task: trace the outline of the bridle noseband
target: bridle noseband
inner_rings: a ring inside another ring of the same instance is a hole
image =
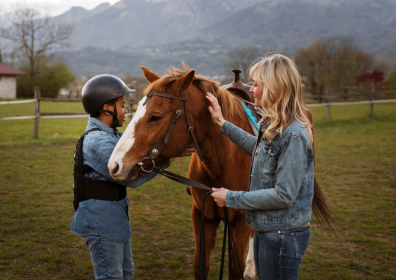
[[[180,97],[170,94],[165,93],[149,92],[146,97],[145,102],[141,105],[145,106],[147,104],[151,97],[156,96],[161,97],[178,100],[182,101],[178,109],[175,113],[170,123],[165,131],[153,146],[150,150],[149,156],[142,159],[138,164],[144,172],[150,172],[154,169],[148,170],[143,169],[143,160],[150,160],[155,167],[154,159],[161,153],[163,148],[168,141],[171,134],[174,128],[182,113],[182,109],[184,108],[189,134],[193,141],[199,157],[201,161],[203,161],[203,157],[196,138],[194,132],[193,128],[190,123],[188,115],[187,106],[187,94],[185,91],[182,97]]]

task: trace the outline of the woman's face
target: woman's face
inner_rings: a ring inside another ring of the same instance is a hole
[[[262,87],[258,84],[256,80],[253,80],[253,84],[250,89],[250,92],[252,92],[254,96],[254,103],[256,107],[260,107],[261,109],[261,102],[263,94],[263,87]]]

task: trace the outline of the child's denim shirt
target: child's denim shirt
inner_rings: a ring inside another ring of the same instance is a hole
[[[310,221],[312,213],[311,209],[314,189],[314,164],[312,147],[307,130],[304,125],[294,119],[290,125],[284,129],[281,137],[275,136],[271,143],[262,139],[256,148],[257,138],[232,124],[226,121],[221,129],[222,133],[246,152],[253,156],[249,191],[227,191],[226,204],[229,208],[241,209],[247,209],[247,224],[257,230],[271,231],[292,229],[302,226]]]
[[[72,221],[71,231],[80,236],[95,235],[106,237],[113,240],[120,241],[127,240],[131,235],[131,227],[128,216],[129,202],[127,197],[117,202],[91,199],[80,202],[79,206]],[[135,188],[155,177],[156,173],[154,172],[149,173],[145,176],[139,175],[137,179],[132,182],[126,182],[114,181],[108,171],[107,165],[111,155],[123,132],[117,131],[117,136],[113,134],[113,129],[97,119],[90,117],[86,130],[87,131],[93,128],[100,128],[100,131],[93,131],[86,135],[83,142],[83,155],[84,163],[95,169],[86,176],[94,180],[112,181],[125,186]],[[163,168],[170,166],[168,162]]]

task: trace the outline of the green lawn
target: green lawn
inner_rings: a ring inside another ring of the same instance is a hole
[[[327,107],[314,107],[316,154],[316,176],[339,223],[336,234],[330,233],[313,220],[311,242],[302,264],[299,279],[396,279],[396,111],[396,103],[374,105],[374,117],[368,117],[371,108],[367,105],[332,106],[332,120],[327,120]],[[88,250],[81,238],[68,231],[74,212],[72,205],[72,173],[73,155],[77,137],[84,131],[87,120],[83,118],[64,119],[40,119],[39,138],[33,139],[33,120],[0,121],[0,273],[2,279],[93,279],[93,270]],[[194,253],[194,242],[190,217],[191,197],[185,193],[184,186],[158,176],[154,180],[136,189],[129,189],[132,242],[136,271],[135,279],[192,279],[192,264]],[[13,105],[0,105],[0,118],[33,114],[33,103]],[[56,103],[42,102],[41,107],[42,112],[83,112],[80,103]],[[173,160],[170,170],[182,175],[187,175],[189,158]],[[220,241],[213,255],[211,279],[217,279],[220,254]]]

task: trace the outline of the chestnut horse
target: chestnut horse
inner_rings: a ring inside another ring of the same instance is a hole
[[[186,91],[188,100],[187,105],[189,118],[203,156],[202,162],[195,152],[192,156],[188,177],[210,187],[223,187],[233,190],[240,190],[247,191],[249,184],[249,172],[252,158],[221,134],[218,127],[213,124],[208,109],[208,103],[205,97],[205,92],[211,92],[218,98],[225,118],[246,131],[252,133],[249,123],[239,99],[226,90],[218,87],[216,83],[196,75],[193,69],[186,72],[176,69],[161,77],[142,66],[145,77],[150,83],[144,92],[154,92],[165,93],[180,96]],[[147,104],[143,106],[146,96],[141,100],[134,116],[114,150],[108,165],[111,176],[117,180],[132,180],[136,178],[141,168],[137,165],[144,157],[148,156],[150,150],[168,126],[174,114],[178,109],[182,101],[153,96]],[[183,110],[181,115],[160,155],[155,160],[156,164],[178,156],[192,143],[188,130]],[[225,220],[223,208],[218,207],[210,195],[205,201],[206,275],[209,275],[210,259],[210,254],[215,245],[216,232],[221,220]],[[236,254],[244,270],[243,260],[252,230],[246,223],[246,211],[229,209],[229,217],[236,249]],[[191,187],[191,194],[193,198],[192,211],[192,221],[196,246],[194,264],[194,279],[200,279],[199,272],[199,251],[201,206],[203,197],[208,191]],[[236,260],[231,263],[236,264],[232,271],[233,279],[240,279],[241,273]],[[249,254],[252,262],[252,254]]]
[[[188,177],[210,187],[224,187],[231,190],[247,191],[249,184],[249,172],[252,158],[220,133],[218,127],[212,122],[205,93],[210,92],[216,96],[222,109],[224,118],[247,132],[252,133],[251,127],[242,107],[240,99],[235,97],[228,91],[219,87],[216,83],[203,77],[195,75],[195,71],[183,64],[186,71],[173,68],[165,75],[161,77],[147,68],[142,67],[145,76],[149,84],[143,93],[155,92],[169,94],[180,97],[186,92],[188,100],[187,105],[188,116],[203,156],[202,162],[195,152],[191,159]],[[139,103],[134,116],[114,150],[108,164],[110,175],[116,180],[134,180],[141,169],[138,164],[141,160],[149,155],[151,149],[167,128],[182,101],[153,95],[145,105],[146,95]],[[255,279],[255,271],[252,248],[252,229],[246,225],[246,215],[244,210],[229,209],[229,217],[235,243],[236,257],[240,260],[245,279]],[[182,113],[161,153],[154,161],[156,165],[178,156],[192,143],[183,109]],[[222,208],[218,207],[210,195],[205,201],[206,275],[209,275],[210,261],[210,254],[215,245],[216,232],[221,220],[224,220],[224,213]],[[199,249],[201,221],[201,210],[202,200],[207,191],[191,187],[191,193],[193,200],[191,212],[195,241],[194,278],[200,280],[199,269]],[[319,201],[314,199],[314,206],[319,204],[319,214],[327,220],[327,208],[322,202],[323,198],[319,196]],[[231,270],[231,279],[240,279],[242,274],[235,258]],[[246,269],[242,261],[250,240],[250,248],[246,262]],[[150,162],[145,161],[143,167],[149,169]],[[318,187],[315,183],[315,195],[322,193],[316,191]]]

